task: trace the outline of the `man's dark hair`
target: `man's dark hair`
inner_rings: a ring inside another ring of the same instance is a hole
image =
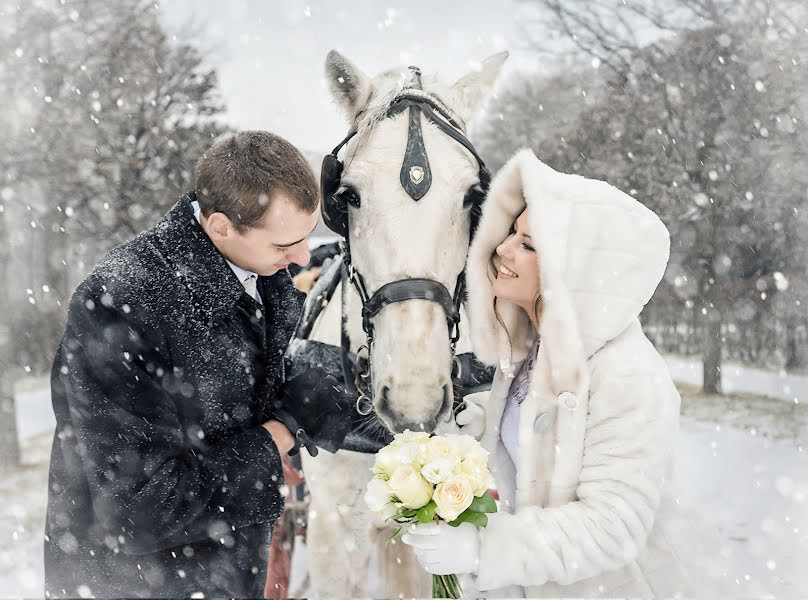
[[[281,137],[265,131],[244,131],[217,143],[207,150],[197,162],[195,171],[197,197],[202,212],[206,217],[217,211],[226,215],[241,233],[259,224],[276,192],[281,192],[288,196],[302,212],[310,214],[319,208],[319,190],[315,175],[310,165],[298,149]]]

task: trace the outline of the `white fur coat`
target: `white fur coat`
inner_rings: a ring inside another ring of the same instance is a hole
[[[468,261],[469,314],[474,350],[483,361],[499,366],[490,395],[485,403],[486,429],[481,442],[492,452],[492,465],[504,508],[483,529],[479,572],[471,583],[488,596],[498,595],[497,589],[516,585],[529,597],[566,596],[667,596],[696,594],[693,576],[676,546],[683,533],[683,516],[670,492],[670,477],[681,402],[664,362],[642,331],[637,317],[663,276],[669,254],[669,235],[659,218],[637,201],[604,182],[556,172],[525,150],[506,163],[492,184]],[[526,312],[507,302],[498,301],[498,311],[510,335],[510,340],[494,315],[490,257],[526,204],[529,208],[529,228],[537,250],[544,303],[540,328],[541,344],[526,400],[521,404],[518,437],[519,468],[516,472],[501,443],[498,431],[509,387],[532,342]],[[509,595],[520,592],[513,589],[498,592]]]

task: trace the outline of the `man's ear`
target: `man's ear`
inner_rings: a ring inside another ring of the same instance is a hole
[[[231,237],[235,229],[233,222],[223,213],[219,212],[215,212],[205,219],[206,223],[205,229],[212,241],[223,241]]]

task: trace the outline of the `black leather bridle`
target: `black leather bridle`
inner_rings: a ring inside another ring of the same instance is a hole
[[[342,332],[343,368],[346,382],[358,396],[356,408],[360,414],[368,414],[372,409],[372,380],[370,358],[375,337],[373,319],[385,307],[398,302],[415,299],[429,300],[438,303],[443,310],[447,321],[453,365],[453,378],[457,376],[458,363],[455,359],[456,344],[459,339],[460,306],[465,296],[465,269],[458,274],[453,295],[441,282],[423,278],[404,279],[385,284],[372,294],[368,293],[365,280],[353,264],[350,249],[348,220],[349,204],[358,207],[359,200],[352,201],[343,197],[345,190],[341,183],[343,164],[337,157],[338,153],[358,132],[354,127],[323,161],[321,174],[322,210],[324,222],[332,230],[342,236],[342,251],[344,270],[343,284],[346,279],[355,287],[362,303],[362,326],[366,336],[366,344],[359,348],[355,362],[351,359],[350,344],[346,331],[344,310]],[[470,238],[474,235],[482,204],[490,182],[490,175],[484,163],[463,132],[464,124],[440,99],[421,90],[420,70],[410,66],[413,84],[399,94],[386,111],[385,118],[389,118],[409,109],[409,123],[407,147],[400,172],[401,185],[414,201],[419,201],[430,189],[432,178],[421,130],[420,114],[469,151],[477,159],[479,182],[469,190],[463,203],[471,209]],[[367,351],[367,356],[362,356],[362,349]]]

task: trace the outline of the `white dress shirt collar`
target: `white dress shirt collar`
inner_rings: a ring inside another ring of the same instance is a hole
[[[252,278],[254,282],[253,289],[255,289],[254,285],[257,284],[258,275],[251,271],[246,270],[225,258],[227,263],[235,275],[245,288],[245,290],[250,290],[250,279]],[[201,226],[200,214],[201,216],[201,209],[198,201],[193,201],[191,205],[194,211],[194,216]],[[262,303],[260,293],[256,290],[253,297],[260,303]]]

